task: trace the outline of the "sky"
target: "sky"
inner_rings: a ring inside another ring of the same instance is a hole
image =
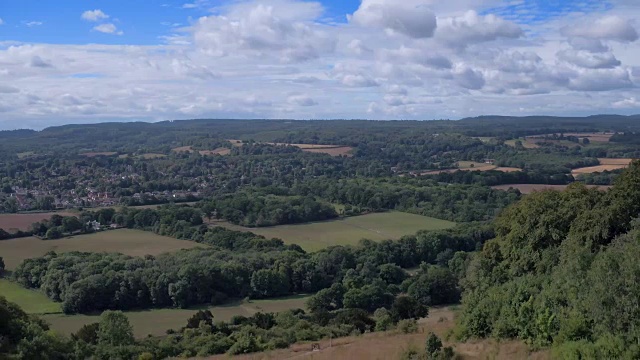
[[[202,118],[370,119],[455,119],[483,115],[542,115],[579,116],[605,113],[640,114],[640,0],[332,0],[312,1],[290,0],[0,0],[0,129],[43,128],[60,124],[111,121],[153,121]]]

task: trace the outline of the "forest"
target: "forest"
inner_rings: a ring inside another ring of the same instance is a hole
[[[414,355],[427,359],[455,359],[456,343],[486,339],[523,341],[530,349],[548,351],[554,359],[640,358],[640,316],[637,255],[640,248],[640,176],[639,117],[598,116],[581,118],[528,117],[518,118],[492,116],[452,121],[386,121],[193,120],[155,123],[117,123],[53,127],[40,131],[0,131],[0,216],[48,214],[27,228],[17,228],[9,220],[0,221],[0,241],[17,242],[29,237],[54,245],[58,239],[82,239],[92,232],[143,231],[201,247],[150,255],[107,252],[52,251],[5,270],[0,252],[0,277],[55,302],[67,316],[103,314],[68,337],[54,332],[47,323],[0,296],[0,359],[155,359],[248,353],[287,348],[295,343],[389,331],[412,334],[433,308],[456,306],[456,325],[445,339],[425,334],[427,353]],[[362,227],[390,240],[319,246],[309,253],[295,242],[256,235],[253,231],[311,223],[327,223],[399,211],[457,223],[450,228],[394,237],[369,225]],[[198,309],[180,328],[168,329],[163,337],[135,338],[126,312],[164,309]],[[304,308],[217,320],[208,309],[243,299],[261,301],[290,296],[308,296]],[[516,185],[554,185],[559,189],[532,192],[500,189]]]

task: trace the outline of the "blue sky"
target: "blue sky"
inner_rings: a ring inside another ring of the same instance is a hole
[[[452,119],[489,114],[508,115],[582,115],[598,113],[640,113],[640,0],[326,0],[319,2],[300,0],[47,0],[0,1],[0,130],[21,127],[41,128],[62,123],[200,118],[291,118]]]
[[[28,0],[10,1],[3,0],[7,3],[0,7],[0,16],[5,24],[0,30],[0,41],[13,40],[27,42],[69,44],[101,43],[108,44],[128,44],[149,45],[161,42],[161,37],[171,34],[176,26],[187,26],[195,19],[209,14],[210,8],[226,3],[218,0],[194,2],[181,0],[134,0],[130,1],[122,0],[72,0],[56,1]],[[359,6],[360,0],[332,0],[323,2],[326,10],[326,17],[336,21],[346,22],[346,14],[353,13]],[[113,23],[125,36],[113,36],[96,31],[91,31],[94,26],[103,23]],[[97,22],[91,22],[81,19],[81,15],[84,11],[99,9],[110,17]],[[191,8],[189,4],[196,5]]]

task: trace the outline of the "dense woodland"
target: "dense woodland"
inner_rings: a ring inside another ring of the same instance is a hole
[[[416,122],[212,120],[61,126],[38,131],[23,130],[0,133],[0,213],[73,209],[78,216],[58,216],[33,224],[28,231],[0,230],[0,240],[34,235],[51,242],[68,235],[118,228],[137,229],[196,243],[204,247],[153,256],[135,257],[114,253],[51,253],[22,262],[13,272],[5,272],[0,253],[0,275],[60,302],[65,314],[103,313],[99,323],[87,325],[71,337],[56,335],[41,321],[0,297],[0,358],[15,359],[150,359],[247,353],[287,347],[293,343],[393,329],[402,332],[416,331],[416,320],[428,315],[429,307],[462,303],[461,314],[452,339],[494,338],[524,340],[534,349],[551,347],[555,358],[640,358],[640,316],[637,255],[640,251],[640,161],[628,169],[573,176],[572,169],[600,164],[598,158],[640,158],[640,117],[597,116],[584,118],[519,118],[485,117],[455,121]],[[458,222],[450,230],[422,231],[395,241],[361,240],[357,246],[335,246],[311,253],[279,240],[227,229],[218,220],[249,227],[302,223],[393,210]],[[127,318],[119,311],[218,305],[242,298],[261,299],[310,294],[306,309],[216,321],[208,311],[200,311],[180,329],[170,329],[164,337],[135,340]],[[565,192],[545,191],[529,195],[490,188],[502,184],[571,184]],[[281,144],[321,144],[353,147],[348,155],[332,156]],[[521,168],[519,172],[481,171],[452,171],[462,161]],[[435,337],[427,337],[427,359],[450,359],[455,355]],[[584,132],[615,133],[609,142],[595,143],[567,134]],[[523,137],[542,135],[535,148],[523,146]],[[588,189],[580,183],[615,186],[607,191]],[[141,208],[134,205],[167,203],[157,208]],[[428,170],[452,170],[438,174],[419,175]],[[205,152],[224,149],[225,156]],[[109,208],[92,209],[108,201]]]

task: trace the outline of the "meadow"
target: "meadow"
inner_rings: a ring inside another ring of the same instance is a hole
[[[633,159],[623,158],[599,158],[600,165],[574,169],[572,171],[572,175],[577,176],[581,174],[596,173],[600,172],[618,170],[627,168]]]
[[[15,230],[19,230],[26,231],[30,229],[32,224],[44,220],[49,220],[51,216],[55,214],[63,216],[75,216],[75,214],[68,212],[42,212],[38,213],[7,214],[0,214],[0,228],[1,228],[9,232],[14,232]]]
[[[454,227],[455,223],[443,220],[412,214],[392,211],[392,212],[377,213],[328,221],[303,224],[286,225],[262,228],[248,228],[234,225],[224,222],[218,224],[234,230],[247,231],[270,238],[278,238],[289,244],[297,244],[307,251],[316,251],[333,245],[355,245],[363,238],[379,241],[389,239],[398,239],[406,235],[411,235],[420,230],[437,230]]]
[[[15,283],[5,279],[0,279],[0,295],[4,296],[9,301],[19,304],[24,311],[30,314],[46,314],[61,313],[61,307],[59,303],[56,303],[51,300],[43,293],[35,290],[27,289]]]
[[[188,319],[199,310],[207,309],[207,307],[193,309],[161,309],[125,312],[134,328],[135,337],[142,338],[148,335],[158,336],[165,335],[168,329],[178,329],[186,325]],[[292,309],[305,309],[308,296],[301,295],[283,298],[266,300],[246,300],[230,303],[226,305],[208,308],[214,316],[214,321],[229,321],[235,315],[250,316],[258,312],[268,313],[272,312],[276,313]],[[64,334],[70,334],[75,332],[83,326],[91,323],[98,322],[100,315],[79,315],[49,314],[41,317],[51,325],[52,329]]]
[[[32,237],[0,241],[0,254],[4,259],[7,270],[13,270],[25,259],[43,256],[49,251],[64,252],[78,251],[83,252],[117,252],[132,256],[157,255],[167,252],[171,252],[179,250],[206,246],[194,242],[165,237],[149,232],[127,229],[114,230],[84,235],[80,235],[57,240],[42,240]]]

